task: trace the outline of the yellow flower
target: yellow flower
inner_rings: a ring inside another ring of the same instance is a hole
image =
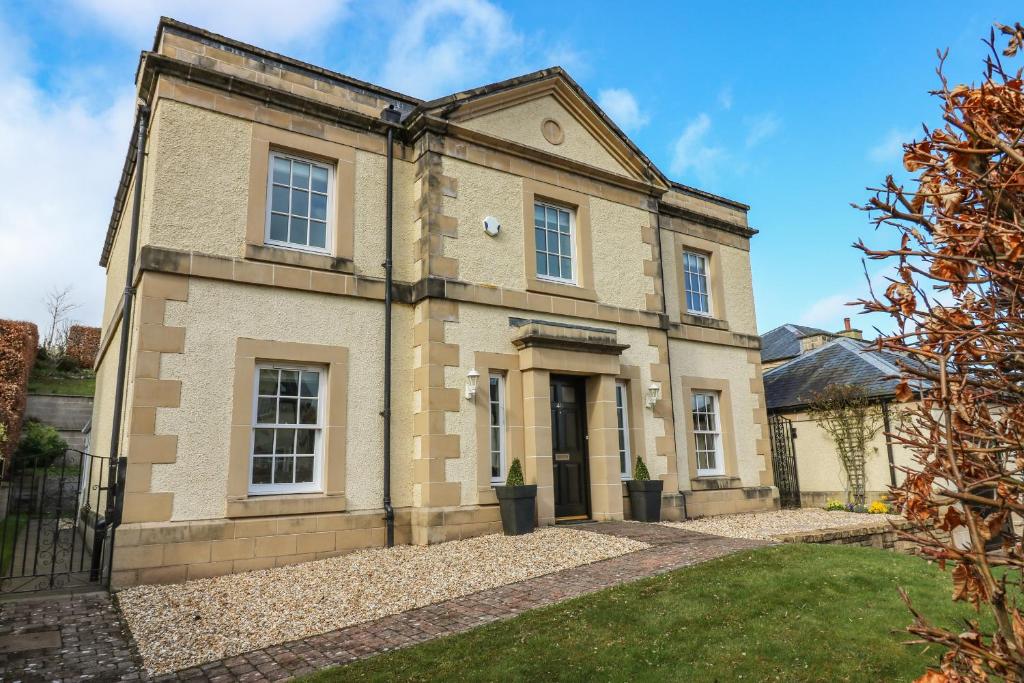
[[[877,501],[872,502],[867,511],[872,514],[886,514],[889,510],[888,506],[884,502],[875,500]]]

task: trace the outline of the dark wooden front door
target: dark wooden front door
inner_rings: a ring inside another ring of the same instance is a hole
[[[581,378],[551,376],[551,414],[555,504],[555,518],[586,517],[589,513],[589,482],[587,460],[585,409],[586,405],[584,382]]]

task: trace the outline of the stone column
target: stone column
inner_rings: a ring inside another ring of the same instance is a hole
[[[623,506],[621,477],[618,448],[618,431],[615,396],[615,375],[602,374],[589,377],[586,383],[587,404],[588,449],[591,507],[591,515],[594,520],[602,521],[623,519]]]
[[[537,514],[539,526],[554,524],[554,501],[550,393],[550,374],[547,370],[532,369],[522,372],[523,398],[524,450],[524,474],[526,483],[537,483]]]

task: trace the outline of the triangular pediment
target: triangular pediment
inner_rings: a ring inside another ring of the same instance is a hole
[[[559,68],[555,68],[426,103],[425,110],[468,130],[505,140],[621,176],[667,188],[667,180],[641,151],[610,120],[576,83]]]

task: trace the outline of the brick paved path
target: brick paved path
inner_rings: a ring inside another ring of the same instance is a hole
[[[157,678],[162,681],[251,681],[280,680],[467,630],[513,616],[524,611],[765,544],[760,541],[722,538],[661,526],[623,522],[585,525],[584,530],[637,539],[653,546],[645,550],[477,593],[290,643],[276,645]],[[51,630],[57,626],[73,640],[74,645],[22,653],[0,654],[0,681],[77,679],[90,674],[95,681],[140,678],[141,664],[119,617],[106,596],[93,594],[37,604],[33,610],[22,607],[26,603],[0,604],[0,636],[27,627]],[[81,630],[87,622],[91,632],[86,636]],[[9,629],[10,615],[15,623]]]
[[[100,681],[135,680],[141,678],[139,657],[116,609],[105,591],[75,594],[56,598],[32,598],[0,603],[0,681],[76,681],[87,679]],[[8,646],[22,648],[27,640],[36,640],[38,645],[50,645],[44,648],[6,652]]]

